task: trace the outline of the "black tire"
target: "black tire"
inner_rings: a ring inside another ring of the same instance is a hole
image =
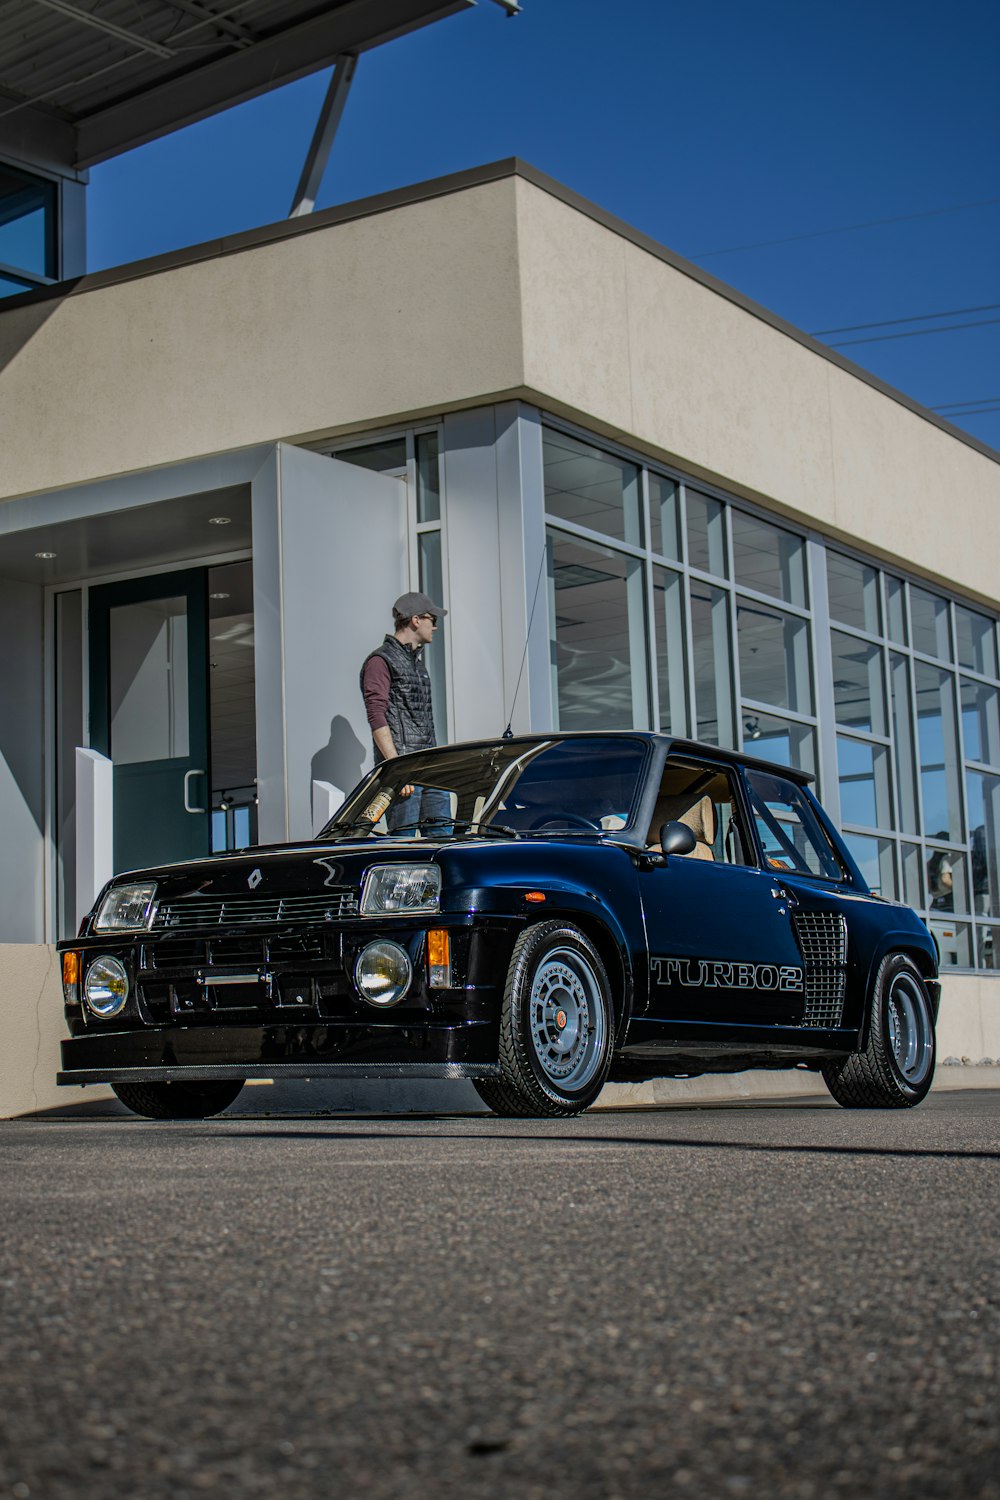
[[[614,1036],[614,1018],[607,975],[598,953],[588,938],[573,925],[552,921],[528,928],[516,941],[508,970],[501,1016],[499,1052],[500,1078],[474,1080],[477,1091],[493,1112],[504,1116],[567,1117],[581,1113],[593,1103],[603,1087],[610,1065]]]
[[[233,1103],[243,1088],[244,1079],[215,1081],[146,1082],[142,1083],[112,1082],[113,1091],[124,1105],[136,1114],[154,1119],[194,1120],[206,1118],[220,1113]]]
[[[931,1087],[935,1065],[935,1038],[933,1006],[919,971],[908,957],[896,952],[883,959],[872,985],[867,1043],[864,1050],[822,1065],[823,1079],[835,1100],[845,1108],[908,1108],[919,1104]]]

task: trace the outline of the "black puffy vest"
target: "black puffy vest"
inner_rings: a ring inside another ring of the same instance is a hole
[[[387,722],[398,753],[436,745],[432,706],[430,677],[422,658],[422,649],[415,651],[403,645],[392,635],[386,635],[383,644],[368,656],[362,664],[360,676],[362,687],[365,668],[372,657],[378,656],[385,660],[390,670],[391,680],[387,712]]]

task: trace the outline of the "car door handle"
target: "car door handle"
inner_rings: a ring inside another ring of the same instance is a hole
[[[206,772],[201,769],[193,769],[185,773],[183,784],[183,800],[185,812],[195,814],[205,813],[208,808],[190,805],[190,783],[192,778],[199,776],[206,776]]]

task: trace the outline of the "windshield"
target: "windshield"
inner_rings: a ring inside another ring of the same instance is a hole
[[[629,822],[639,791],[646,747],[642,741],[617,738],[590,737],[577,740],[500,741],[486,746],[441,748],[381,763],[374,777],[353,794],[318,837],[327,840],[359,832],[391,832],[408,836],[443,837],[468,831],[499,836],[558,832],[587,834],[621,829]],[[406,816],[410,805],[416,810],[413,818]]]

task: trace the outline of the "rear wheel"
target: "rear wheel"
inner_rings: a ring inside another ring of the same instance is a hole
[[[590,1107],[602,1089],[610,1065],[614,1026],[608,978],[599,955],[587,937],[573,925],[550,921],[525,930],[516,942],[506,981],[500,1029],[500,1078],[475,1081],[478,1093],[494,1112],[506,1116],[572,1116]]]
[[[217,1081],[138,1082],[113,1082],[111,1086],[121,1102],[134,1113],[153,1119],[202,1119],[220,1113],[233,1103],[243,1088],[244,1079]]]
[[[930,1089],[935,1067],[935,1040],[933,1008],[923,979],[913,962],[903,954],[889,954],[879,967],[871,992],[868,1040],[864,1051],[824,1064],[822,1074],[834,1099],[845,1108],[908,1108],[920,1103]]]

